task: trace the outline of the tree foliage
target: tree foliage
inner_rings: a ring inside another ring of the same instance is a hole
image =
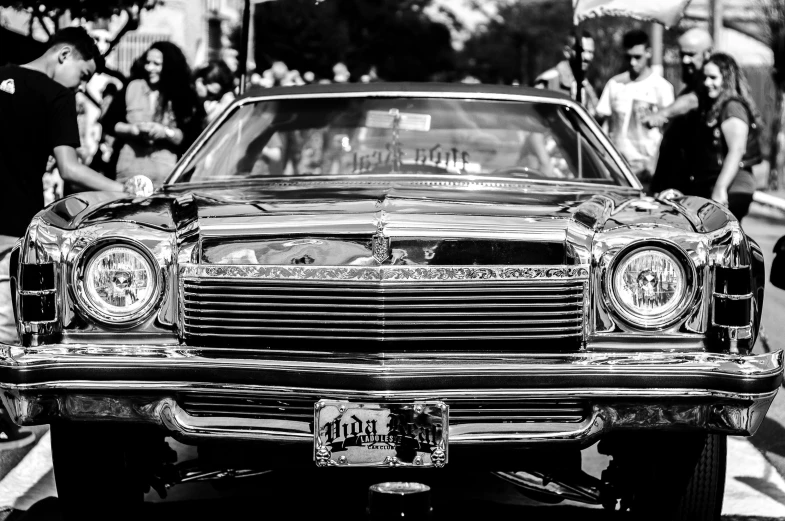
[[[160,0],[0,0],[0,7],[7,7],[31,11],[56,20],[63,14],[68,13],[74,18],[83,18],[89,20],[94,20],[100,18],[105,18],[124,10],[139,10],[152,7],[163,2]]]
[[[775,190],[785,187],[785,0],[761,0],[761,9],[766,23],[768,40],[774,55],[774,61],[773,78],[778,90],[777,101],[777,110],[778,116],[774,119],[772,127],[772,145],[770,155],[771,168],[768,183],[769,188]]]
[[[460,64],[463,72],[489,83],[509,83],[516,81],[528,86],[541,73],[563,59],[563,50],[567,36],[572,30],[572,0],[539,1],[535,0],[519,0],[515,2],[499,2],[496,16],[468,40],[460,56]],[[594,37],[596,48],[595,59],[587,76],[599,91],[609,78],[621,71],[623,64],[621,58],[621,40],[624,33],[643,24],[630,19],[618,18],[604,18],[583,23],[580,29],[589,31]]]
[[[461,67],[464,73],[469,74],[487,83],[510,83],[517,81],[525,85],[530,84],[539,73],[557,63],[561,59],[565,36],[571,31],[572,9],[571,0],[560,0],[548,2],[499,2],[496,15],[466,42],[460,58]]]
[[[276,60],[282,60],[291,68],[315,72],[318,76],[332,78],[332,66],[339,61],[346,64],[356,79],[374,66],[380,78],[390,81],[423,81],[443,77],[454,69],[454,56],[449,29],[445,25],[430,19],[423,11],[432,0],[330,0],[316,4],[311,0],[291,0],[284,2],[270,2],[257,5],[255,12],[255,46],[257,67],[264,67]]]

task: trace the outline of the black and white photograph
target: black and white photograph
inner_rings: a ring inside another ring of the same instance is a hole
[[[353,520],[785,521],[785,319],[785,0],[0,0],[0,521]]]

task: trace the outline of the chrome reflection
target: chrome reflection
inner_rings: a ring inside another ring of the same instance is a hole
[[[614,396],[614,390],[610,389],[592,397],[592,414],[579,424],[557,422],[539,423],[492,420],[467,423],[450,420],[449,437],[451,444],[517,443],[526,445],[547,442],[589,442],[604,433],[619,430],[689,430],[745,436],[755,435],[777,391],[752,395],[717,394],[709,392],[691,392],[688,398],[676,398],[674,403],[661,404],[656,398],[658,390],[647,391],[645,398],[629,396],[621,401]],[[182,409],[175,397],[153,398],[122,396],[106,394],[30,393],[5,391],[1,398],[13,420],[20,424],[30,425],[62,420],[97,420],[130,421],[156,424],[164,427],[178,439],[195,441],[208,439],[285,441],[313,443],[313,423],[308,421],[234,416],[195,416]],[[360,402],[363,398],[348,394],[349,401]],[[482,399],[482,391],[473,391],[474,395]]]

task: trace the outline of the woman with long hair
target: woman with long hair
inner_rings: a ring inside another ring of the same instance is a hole
[[[727,206],[739,221],[747,214],[756,186],[751,167],[763,161],[758,137],[761,128],[761,118],[750,93],[750,89],[744,73],[732,57],[723,53],[714,53],[703,65],[704,89],[700,92],[702,172],[698,172],[701,181],[698,195],[712,199]]]
[[[207,122],[211,122],[225,110],[235,99],[234,91],[235,85],[234,76],[226,63],[222,60],[211,60],[208,64],[196,71],[195,76],[196,91],[204,106]]]
[[[118,141],[119,151],[116,169],[117,181],[124,181],[136,175],[142,174],[150,178],[156,188],[161,185],[173,168],[180,153],[186,149],[203,128],[204,110],[195,90],[190,69],[182,51],[173,43],[162,41],[151,45],[142,59],[143,69],[136,71],[142,78],[132,79],[123,92],[117,95],[104,120],[108,129],[114,133]]]

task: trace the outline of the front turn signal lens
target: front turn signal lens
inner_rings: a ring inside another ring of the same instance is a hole
[[[88,302],[100,318],[112,322],[124,322],[136,318],[148,308],[156,294],[156,272],[150,260],[135,248],[124,246],[111,246],[98,251],[87,263],[84,274],[84,292]]]
[[[660,326],[672,320],[679,313],[687,290],[687,282],[684,267],[672,254],[660,248],[646,248],[636,250],[628,254],[617,264],[613,274],[612,290],[617,309],[624,318],[636,325],[647,327]]]

